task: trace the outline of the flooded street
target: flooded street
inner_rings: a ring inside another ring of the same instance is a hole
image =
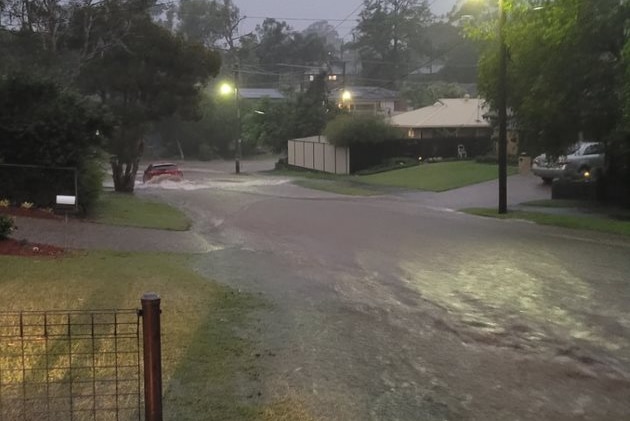
[[[257,312],[250,331],[243,333],[259,343],[261,371],[255,382],[267,399],[295,399],[305,404],[315,419],[334,420],[610,420],[626,419],[630,413],[630,313],[627,306],[630,296],[630,243],[619,237],[540,226],[518,221],[489,220],[426,206],[414,197],[351,198],[304,190],[281,179],[251,176],[242,181],[226,181],[225,175],[205,180],[203,174],[193,181],[204,188],[147,188],[142,193],[155,194],[184,209],[194,220],[194,230],[215,247],[196,261],[197,271],[236,288],[262,294],[272,305]]]

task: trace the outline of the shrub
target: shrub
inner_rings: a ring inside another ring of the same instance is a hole
[[[13,231],[17,229],[17,227],[13,218],[9,216],[5,215],[0,215],[0,240],[6,239]]]
[[[324,131],[324,133],[330,143],[336,146],[348,146],[360,143],[380,143],[390,139],[398,138],[398,131],[383,120],[383,119],[373,115],[354,115],[341,115],[328,123]]]
[[[104,173],[100,160],[93,158],[95,159],[87,159],[84,161],[79,169],[78,178],[78,202],[84,212],[88,212],[94,205],[100,196],[104,178]]]

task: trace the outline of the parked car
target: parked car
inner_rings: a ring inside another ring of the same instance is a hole
[[[575,145],[567,150],[567,154],[558,158],[557,160],[549,160],[546,154],[541,154],[534,159],[532,165],[532,173],[542,178],[543,182],[550,183],[557,178],[592,178],[599,174],[603,169],[605,162],[605,148],[603,143],[597,142],[582,142]]]
[[[181,179],[183,176],[183,172],[179,169],[177,165],[173,163],[164,162],[162,163],[154,163],[150,164],[144,172],[143,177],[143,184],[150,180],[156,177],[174,179]]]

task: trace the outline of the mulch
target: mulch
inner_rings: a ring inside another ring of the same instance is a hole
[[[17,240],[10,238],[0,240],[0,255],[6,255],[30,257],[59,257],[65,254],[65,249],[56,246],[38,243],[33,243],[22,240]],[[60,219],[62,217],[46,210],[37,208],[32,208],[28,209],[19,207],[0,207],[0,215],[6,215],[37,218],[52,219]]]

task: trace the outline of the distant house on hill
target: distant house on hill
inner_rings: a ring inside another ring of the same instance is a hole
[[[272,100],[280,100],[285,99],[285,95],[277,89],[263,88],[241,88],[239,91],[239,95],[241,99],[248,100],[257,100],[265,98]]]
[[[352,112],[379,115],[389,117],[398,112],[408,111],[407,104],[405,100],[401,98],[398,92],[380,87],[360,86],[348,86],[344,88],[338,88],[331,90],[330,96],[331,100],[335,101],[339,106],[347,108]]]

